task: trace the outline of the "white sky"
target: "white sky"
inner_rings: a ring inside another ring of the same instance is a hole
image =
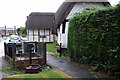
[[[6,25],[7,27],[11,27],[16,26],[16,27],[25,26],[25,22],[27,18],[26,17],[32,12],[56,12],[57,10],[64,0],[0,0],[0,27],[2,27]],[[116,4],[119,0],[108,0],[112,3],[110,4]]]

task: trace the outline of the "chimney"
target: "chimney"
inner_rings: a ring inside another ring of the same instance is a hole
[[[6,25],[4,26],[5,28],[6,30]]]
[[[14,26],[14,31],[13,31],[16,36],[16,26]]]
[[[15,31],[16,30],[16,26],[14,26]]]
[[[5,24],[4,34],[6,37],[6,26]]]

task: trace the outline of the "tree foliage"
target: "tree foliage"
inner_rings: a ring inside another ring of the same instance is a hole
[[[18,35],[25,36],[26,36],[27,32],[26,33],[26,28],[24,27],[19,27],[21,28],[17,28],[17,31]]]

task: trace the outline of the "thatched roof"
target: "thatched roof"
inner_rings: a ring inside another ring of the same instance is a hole
[[[26,24],[26,28],[29,29],[51,29],[53,25],[54,18],[54,14],[56,13],[42,13],[36,12],[32,12],[27,18]]]
[[[61,22],[65,21],[63,20],[66,19],[66,18],[72,9],[74,7],[75,3],[80,2],[100,2],[104,4],[105,6],[110,3],[107,1],[109,0],[65,0],[65,2],[62,2],[64,3],[60,6],[55,15],[55,22],[58,26],[62,23]]]
[[[82,2],[80,3],[87,2],[92,2],[99,3],[103,3],[104,6],[109,5],[107,4],[111,4],[107,1],[109,0],[65,0],[65,2],[62,2],[64,3],[60,6],[55,15],[55,20],[54,24],[55,22],[53,29],[54,32],[53,33],[55,32],[55,28],[56,30],[66,18],[69,14],[73,7],[74,7],[75,3],[80,2],[78,3]]]
[[[56,13],[55,16],[55,24],[56,26],[60,26],[60,25],[66,18],[72,9],[75,4],[74,2],[64,2],[59,8]]]

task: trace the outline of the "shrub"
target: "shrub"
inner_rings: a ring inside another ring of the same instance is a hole
[[[116,75],[118,74],[115,74],[120,72],[120,67],[119,69],[120,63],[120,13],[120,5],[119,5],[115,7],[112,7],[105,9],[88,12],[83,14],[77,13],[74,17],[70,19],[69,27],[68,42],[68,54],[72,60],[73,59],[75,62],[84,63],[85,63],[93,65],[93,66],[96,67],[93,69],[98,70],[98,69],[94,69],[97,68],[99,68],[100,71],[104,69],[111,74]]]

